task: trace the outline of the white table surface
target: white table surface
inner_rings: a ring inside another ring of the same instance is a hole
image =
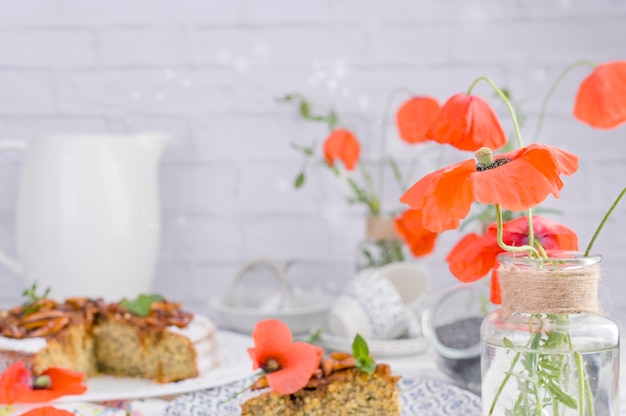
[[[422,353],[413,355],[394,357],[380,357],[377,361],[386,363],[390,365],[393,373],[404,377],[425,378],[442,380],[454,384],[458,384],[458,382],[447,375],[438,367],[435,355],[432,350],[428,350]],[[162,416],[167,405],[167,401],[159,399],[150,399],[144,402],[135,402],[136,409],[141,411],[141,413],[132,413],[144,416]],[[621,360],[620,371],[620,415],[626,416],[626,358],[622,350],[621,356],[625,358]],[[24,410],[34,406],[18,406],[16,413],[9,413],[11,416],[19,414]]]

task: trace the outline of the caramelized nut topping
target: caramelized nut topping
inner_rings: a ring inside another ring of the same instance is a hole
[[[251,387],[252,390],[256,390],[265,388],[269,386],[267,379],[265,376],[263,376],[256,380],[254,384]]]
[[[111,304],[102,311],[104,315],[112,316],[114,318],[134,322],[140,325],[144,325],[156,330],[163,329],[172,325],[181,328],[185,327],[192,321],[193,314],[182,311],[180,303],[168,302],[165,300],[157,302],[153,302],[150,307],[150,313],[146,316],[138,316],[131,313],[119,303]]]
[[[183,328],[187,326],[193,318],[192,314],[182,311],[180,303],[171,303],[166,301],[154,302],[147,317],[141,317],[133,315],[118,303],[108,305],[101,299],[91,299],[78,297],[68,299],[63,303],[58,303],[50,299],[39,299],[25,306],[18,306],[6,311],[0,311],[0,334],[6,337],[18,339],[49,336],[57,333],[69,326],[71,322],[82,322],[91,328],[97,316],[109,317],[125,320],[139,326],[159,330],[172,326]]]
[[[339,361],[352,357],[352,355],[348,353],[344,352],[332,352],[331,351],[330,356],[333,360]]]
[[[46,321],[51,319],[63,317],[66,313],[60,310],[38,310],[40,311],[25,316],[25,317],[20,320],[20,323],[26,326],[27,325],[33,323],[37,324],[38,321]],[[35,325],[35,327],[42,326],[40,325]]]
[[[65,316],[42,321],[35,322],[38,323],[42,323],[42,325],[35,327],[30,328],[25,326],[27,330],[33,329],[28,336],[31,337],[40,337],[45,336],[59,332],[62,329],[70,322],[70,318],[66,316]]]

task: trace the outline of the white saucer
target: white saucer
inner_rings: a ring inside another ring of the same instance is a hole
[[[388,357],[412,355],[422,353],[426,351],[428,347],[428,343],[422,336],[387,340],[375,339],[366,339],[370,353],[378,358],[383,357]],[[331,334],[322,329],[318,342],[321,346],[331,350],[347,352],[351,352],[353,339],[338,336]]]
[[[294,334],[307,334],[311,329],[322,325],[332,302],[333,296],[329,294],[317,291],[304,292],[296,290],[293,294],[293,306],[280,309],[266,309],[249,307],[229,306],[226,301],[226,297],[222,295],[215,295],[210,300],[211,307],[218,312],[223,322],[223,327],[247,334],[251,334],[254,330],[256,322],[271,318],[282,320]]]

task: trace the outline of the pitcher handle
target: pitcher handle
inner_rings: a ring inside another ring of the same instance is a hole
[[[0,264],[4,265],[8,269],[17,274],[22,274],[22,267],[18,260],[7,254],[4,250],[0,249]],[[4,140],[0,142],[0,151],[7,150],[18,150],[23,152],[27,151],[28,147],[26,143],[22,141],[18,140]]]
[[[259,258],[250,261],[243,266],[236,274],[226,295],[226,304],[229,306],[236,306],[236,291],[245,273],[254,268],[260,266],[264,266],[268,267],[273,271],[275,276],[279,281],[281,288],[281,301],[283,305],[286,303],[290,303],[293,296],[293,292],[290,284],[286,276],[286,272],[285,268],[272,259],[266,258]]]

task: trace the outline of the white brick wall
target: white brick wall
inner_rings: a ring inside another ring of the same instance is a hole
[[[295,90],[326,106],[332,103],[364,142],[366,158],[376,158],[381,117],[388,95],[398,87],[444,99],[451,94],[465,90],[477,75],[490,75],[498,84],[511,88],[529,117],[526,134],[532,134],[541,98],[562,67],[581,57],[601,61],[626,58],[626,3],[619,0],[564,0],[558,1],[468,0],[350,0],[305,2],[282,0],[1,0],[0,5],[0,139],[27,138],[50,132],[118,132],[162,130],[177,139],[167,148],[160,171],[163,235],[154,289],[187,302],[196,310],[207,312],[205,301],[212,293],[224,291],[239,266],[253,257],[269,256],[282,261],[297,259],[290,276],[301,286],[337,289],[352,275],[357,242],[363,237],[362,209],[345,204],[346,187],[322,169],[309,172],[307,187],[296,192],[290,185],[300,165],[300,156],[288,146],[293,140],[307,143],[324,137],[325,127],[301,123],[290,106],[276,103],[275,98]],[[587,71],[581,68],[570,74],[553,98],[542,135],[546,141],[582,155],[580,172],[568,180],[560,201],[548,203],[564,211],[562,220],[580,232],[581,241],[586,242],[609,203],[623,185],[626,174],[626,127],[602,133],[582,125],[570,117],[575,88]],[[626,206],[620,207],[596,246],[605,256],[606,276],[603,282],[617,314],[626,316],[624,290]],[[14,253],[14,205],[21,158],[14,154],[0,154],[0,246]],[[441,238],[436,253],[423,261],[437,277],[437,289],[453,283],[442,260],[459,235],[450,232]],[[23,284],[19,277],[0,269],[0,304],[16,303]],[[428,151],[414,178],[442,163],[456,161],[456,152]],[[404,163],[419,150],[398,143],[392,126],[388,129],[391,151]],[[491,98],[488,87],[480,85],[476,91]],[[386,196],[391,204],[399,195],[389,189]]]

